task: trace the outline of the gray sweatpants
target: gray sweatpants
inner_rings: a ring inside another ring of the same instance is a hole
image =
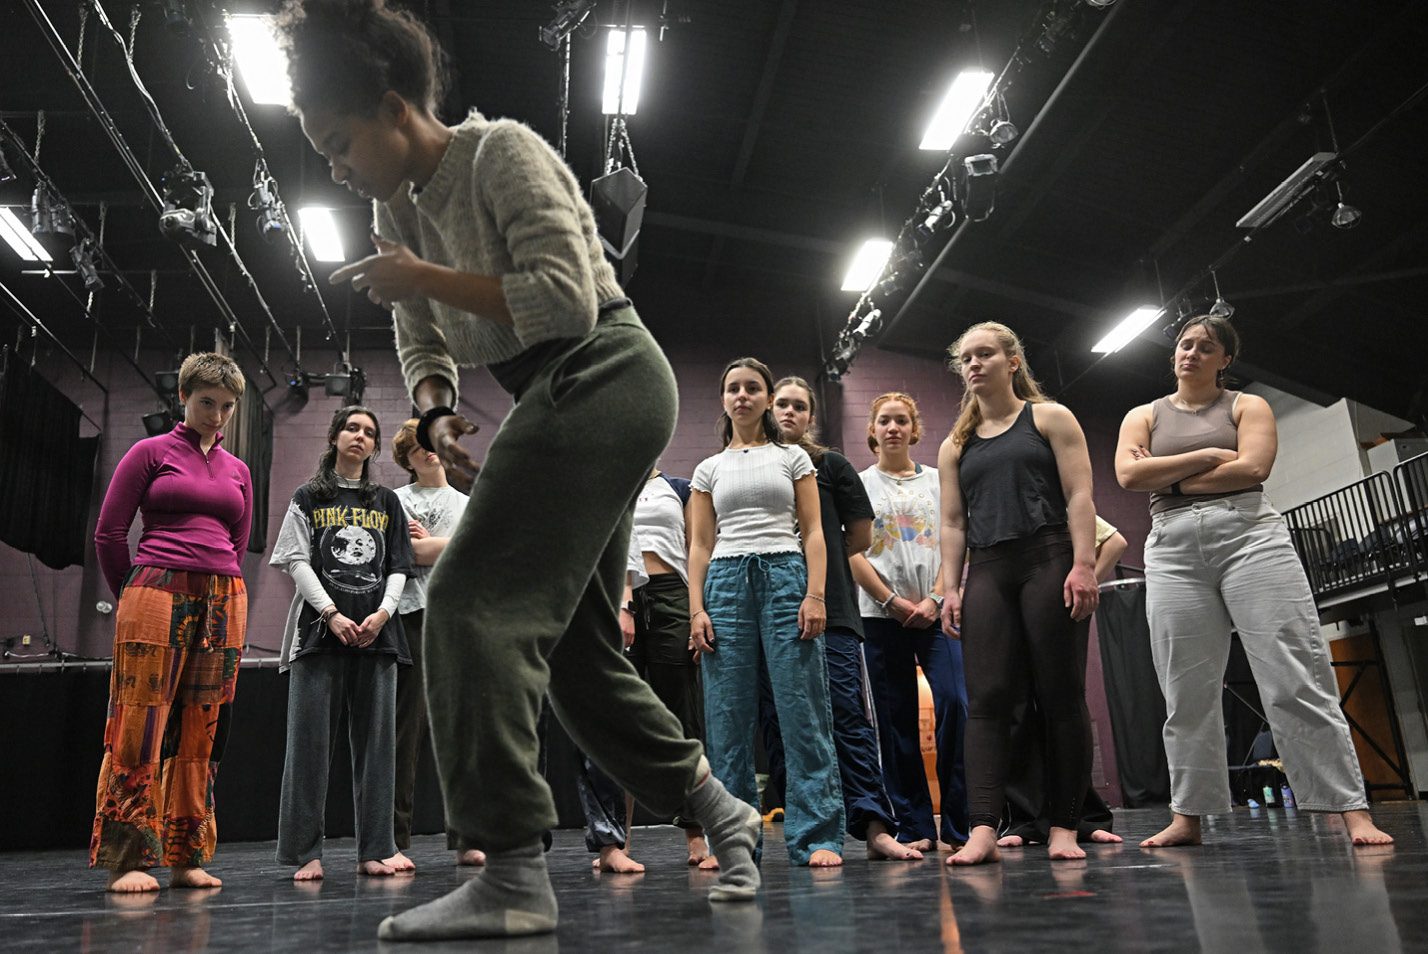
[[[1168,709],[1164,736],[1171,777],[1173,812],[1195,816],[1228,812],[1232,806],[1227,769],[1221,696],[1232,628],[1239,633],[1298,807],[1312,811],[1340,812],[1367,808],[1364,785],[1310,589],[1283,519],[1260,492],[1248,492],[1155,514],[1145,548],[1147,603],[1153,657]]]
[[[462,846],[498,851],[531,845],[558,822],[550,790],[537,770],[537,724],[544,692],[573,741],[619,785],[656,814],[673,815],[683,807],[702,751],[624,657],[616,609],[622,596],[635,498],[673,432],[678,395],[670,366],[632,307],[601,316],[593,333],[559,349],[522,389],[492,443],[462,519],[429,579],[424,636],[424,665],[432,737],[450,826]]]
[[[286,733],[286,753],[282,783],[276,859],[280,864],[300,866],[322,857],[329,769],[341,712],[347,711],[353,778],[354,811],[359,861],[383,860],[397,853],[393,837],[393,799],[395,760],[395,699],[397,662],[394,654],[314,653],[294,658],[290,672]]]

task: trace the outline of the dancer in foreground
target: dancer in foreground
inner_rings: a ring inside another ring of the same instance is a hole
[[[966,739],[971,835],[966,845],[947,860],[954,866],[1000,860],[996,831],[1003,812],[1009,721],[1012,704],[1029,670],[1036,702],[1045,719],[1048,747],[1049,856],[1055,860],[1085,858],[1075,832],[1082,796],[1089,784],[1092,753],[1090,723],[1084,697],[1084,669],[1090,617],[1097,604],[1091,470],[1085,438],[1072,412],[1045,397],[1030,372],[1020,340],[1004,325],[988,322],[970,327],[949,351],[965,387],[960,417],[940,450],[943,567],[970,564],[963,593],[949,585],[943,608],[943,626],[962,631],[969,713]]]
[[[90,866],[110,868],[107,890],[121,893],[157,891],[159,882],[146,872],[155,865],[169,865],[171,887],[218,888],[222,881],[203,870],[217,846],[212,785],[226,744],[246,621],[246,589],[240,572],[252,519],[252,483],[247,466],[219,445],[246,383],[238,365],[228,356],[205,352],[188,356],[179,371],[179,395],[185,418],[169,434],[138,441],[123,457],[106,492],[94,536],[99,566],[118,602],[110,700],[90,849]],[[144,516],[137,554],[131,557],[127,535],[137,512]]]
[[[1241,638],[1299,809],[1340,813],[1354,845],[1387,844],[1394,840],[1374,825],[1312,594],[1284,521],[1262,492],[1277,452],[1277,431],[1272,410],[1262,398],[1225,388],[1225,373],[1240,352],[1238,335],[1227,319],[1205,315],[1191,319],[1181,331],[1173,353],[1174,393],[1132,410],[1122,423],[1115,463],[1118,480],[1125,489],[1150,492],[1152,527],[1145,546],[1147,608],[1153,656],[1167,709],[1164,737],[1171,776],[1172,824],[1141,843],[1143,848],[1201,844],[1201,816],[1232,810],[1220,699],[1232,628]]]
[[[492,442],[463,518],[429,580],[423,650],[431,730],[449,823],[461,846],[486,850],[487,866],[450,895],[383,921],[377,934],[386,940],[418,940],[553,932],[559,914],[542,850],[542,833],[557,823],[551,792],[539,774],[536,724],[545,691],[575,743],[624,788],[658,814],[683,814],[701,823],[722,863],[712,900],[752,900],[761,881],[752,857],[761,819],[712,776],[701,749],[623,657],[617,610],[624,582],[634,499],[673,432],[678,394],[669,364],[619,286],[603,252],[580,184],[551,147],[524,125],[473,114],[451,127],[435,115],[443,91],[440,48],[426,25],[380,1],[291,0],[278,18],[297,112],[310,144],[331,163],[333,179],[375,201],[378,252],[331,275],[394,310],[397,349],[409,391],[421,413],[418,440],[439,454],[454,482],[469,483],[474,462],[459,440],[476,428],[458,413],[458,365],[485,365],[516,402]],[[560,534],[542,533],[531,502],[560,505]]]

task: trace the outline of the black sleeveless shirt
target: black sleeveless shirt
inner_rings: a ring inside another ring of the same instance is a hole
[[[959,476],[967,523],[967,546],[980,550],[1003,542],[1028,538],[1044,527],[1065,527],[1069,521],[1056,458],[1049,442],[1034,423],[1032,402],[1026,402],[1013,424],[1001,434],[986,439],[974,433],[961,450]]]

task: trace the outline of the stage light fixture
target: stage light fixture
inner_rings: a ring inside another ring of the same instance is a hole
[[[846,291],[851,290],[866,291],[878,280],[893,251],[894,245],[892,241],[877,239],[866,240],[856,255],[845,275],[841,288]]]
[[[42,183],[36,187],[32,199],[32,231],[35,235],[58,234],[72,237],[75,233],[72,214],[67,204]]]
[[[996,182],[998,171],[998,159],[990,153],[965,157],[957,173],[955,189],[956,196],[965,217],[972,221],[983,221],[991,215],[995,208]]]
[[[539,39],[552,50],[557,50],[565,40],[588,16],[595,6],[595,0],[566,0],[555,5],[556,17],[548,24],[539,29]]]
[[[1348,204],[1344,200],[1342,183],[1336,181],[1335,185],[1337,190],[1338,198],[1338,203],[1330,218],[1330,222],[1334,227],[1344,230],[1352,229],[1358,225],[1362,218],[1362,211],[1356,207]]]
[[[916,234],[919,242],[924,242],[930,239],[940,232],[950,230],[955,224],[957,218],[952,199],[945,197],[941,197],[937,204],[929,209],[923,221],[916,226]]]
[[[1095,353],[1112,353],[1117,352],[1137,336],[1165,310],[1158,306],[1142,306],[1134,310],[1122,320],[1090,349]]]
[[[189,247],[200,245],[217,246],[217,226],[212,210],[213,189],[205,173],[187,166],[180,166],[166,174],[162,180],[164,208],[159,217],[159,230],[167,238]]]
[[[264,15],[228,15],[227,25],[232,44],[232,55],[250,97],[255,104],[287,106],[292,100],[286,58],[276,38],[271,17]]]
[[[345,252],[332,208],[307,206],[299,209],[299,218],[304,237],[315,259],[321,262],[345,262]]]
[[[16,175],[9,163],[4,153],[3,147],[0,147],[0,182],[10,181],[15,179]]]
[[[145,414],[141,419],[147,436],[153,437],[168,434],[183,418],[180,406],[170,406],[170,407]]]
[[[176,397],[179,390],[179,371],[178,370],[155,372],[155,386],[158,391],[168,397]]]
[[[602,112],[606,115],[632,116],[636,114],[641,90],[643,69],[646,56],[647,34],[643,27],[633,27],[628,31],[629,43],[629,57],[627,66],[625,55],[627,31],[622,28],[612,28],[607,36],[605,68],[602,101]]]
[[[324,392],[327,396],[343,398],[346,405],[361,404],[365,388],[365,374],[361,369],[345,364],[342,370],[327,374],[324,380]]]
[[[998,119],[992,125],[988,133],[988,138],[997,145],[1007,145],[1016,139],[1019,135],[1019,130],[1009,119]]]
[[[1224,299],[1219,287],[1216,271],[1211,270],[1211,275],[1216,295],[1216,299],[1207,313],[1215,317],[1227,319],[1232,318],[1236,308]]]
[[[988,89],[994,78],[993,73],[983,70],[968,70],[960,73],[939,105],[923,136],[919,148],[926,150],[948,151],[964,131],[969,121],[980,112],[985,102]]]
[[[97,252],[91,237],[85,236],[70,249],[69,255],[76,271],[81,277],[86,290],[90,292],[96,292],[104,288],[104,283],[99,274],[95,259]]]
[[[10,207],[0,207],[0,236],[23,261],[52,261],[52,256],[33,236],[29,230]]]
[[[255,179],[253,193],[249,195],[248,204],[249,208],[257,212],[255,223],[260,235],[268,242],[274,241],[284,233],[285,229],[283,219],[274,189],[276,185],[270,180],[259,175]]]
[[[172,34],[179,37],[189,37],[193,31],[193,23],[185,0],[160,0],[160,6],[163,12],[165,29]]]

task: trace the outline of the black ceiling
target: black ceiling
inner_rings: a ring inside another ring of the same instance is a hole
[[[882,332],[863,346],[935,356],[970,322],[1001,319],[1021,331],[1044,383],[1070,401],[1127,405],[1165,389],[1166,342],[1154,331],[1100,362],[1089,348],[1131,305],[1182,297],[1200,309],[1215,296],[1205,276],[1213,263],[1246,345],[1244,375],[1323,401],[1348,396],[1383,410],[1421,420],[1428,335],[1428,196],[1423,155],[1428,22],[1416,0],[1122,0],[1104,9],[1071,0],[911,0],[885,4],[830,0],[633,0],[632,22],[670,25],[651,53],[644,101],[628,125],[636,164],[651,190],[632,293],[661,340],[686,346],[797,355],[822,365],[857,298],[837,287],[862,237],[895,237],[948,157],[917,150],[922,127],[955,72],[978,63],[998,73],[1022,49],[1003,89],[1021,138],[996,151],[1001,164],[994,215],[933,238],[921,252],[936,263],[915,287],[881,297]],[[62,61],[72,55],[146,176],[155,183],[175,162],[94,3],[2,2],[0,113],[75,210],[97,235],[104,202],[103,247],[133,291],[111,273],[89,316],[78,277],[30,275],[0,246],[0,331],[40,321],[82,360],[98,341],[131,352],[136,342],[180,350],[212,342],[212,328],[234,326],[245,365],[264,360],[278,379],[294,366],[300,328],[303,366],[323,371],[341,348],[388,342],[384,315],[338,289],[305,290],[289,245],[263,243],[246,208],[256,153],[200,43],[166,28],[163,3],[101,4],[115,31],[134,40],[134,66],[183,154],[211,178],[225,230],[233,207],[235,248],[256,283],[251,286],[224,243],[189,260],[156,230],[157,214]],[[554,142],[559,132],[560,59],[537,38],[555,12],[541,0],[415,1],[453,54],[457,80],[446,119],[469,107],[525,120]],[[369,212],[330,181],[290,116],[243,102],[286,203],[336,204],[355,244]],[[1234,222],[1313,153],[1331,149],[1330,120],[1337,135],[1344,198],[1365,213],[1358,229],[1336,230],[1307,200],[1247,242]],[[584,181],[600,174],[603,155],[600,25],[625,22],[626,5],[604,0],[573,42],[568,159]],[[0,185],[0,204],[26,207],[35,182],[12,143],[4,147],[18,178]],[[186,3],[201,32],[222,22],[213,2]],[[952,150],[959,157],[990,150],[987,140],[967,135]],[[265,9],[233,0],[234,13]]]

